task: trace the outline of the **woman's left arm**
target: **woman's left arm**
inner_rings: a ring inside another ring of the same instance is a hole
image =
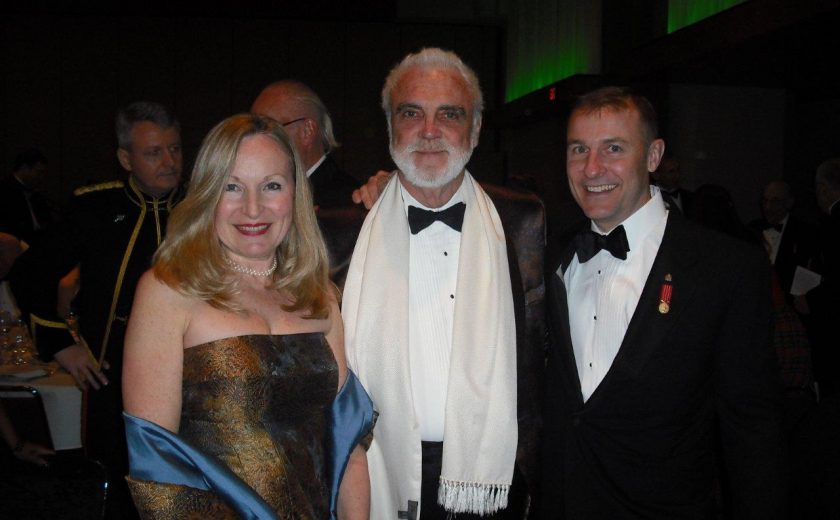
[[[358,444],[351,454],[342,480],[339,489],[337,512],[339,520],[365,520],[369,519],[370,503],[370,486],[366,454],[365,450]]]
[[[370,486],[366,454],[363,446],[357,445],[351,453],[339,489],[337,504],[337,514],[339,520],[368,520],[370,507]],[[334,298],[330,305],[330,328],[326,335],[335,357],[339,368],[339,389],[345,382],[348,373],[344,348],[343,324],[337,302]]]

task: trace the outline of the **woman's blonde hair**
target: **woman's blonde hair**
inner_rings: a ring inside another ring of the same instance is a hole
[[[329,313],[328,292],[335,289],[328,277],[328,259],[325,245],[315,217],[310,187],[298,155],[282,126],[270,118],[253,114],[238,114],[225,119],[214,127],[205,138],[199,151],[185,199],[176,206],[169,219],[166,237],[154,258],[154,273],[160,280],[185,295],[198,298],[217,308],[239,313],[243,310],[233,299],[238,290],[236,279],[230,275],[223,248],[215,230],[215,211],[234,165],[240,145],[245,138],[254,135],[264,135],[275,140],[292,159],[295,183],[293,220],[289,230],[276,250],[278,266],[272,277],[273,288],[290,296],[290,303],[282,307],[288,312],[305,311],[307,318],[326,318]]]

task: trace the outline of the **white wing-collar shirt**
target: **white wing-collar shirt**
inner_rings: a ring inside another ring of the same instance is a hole
[[[416,419],[420,427],[421,441],[443,441],[446,402],[450,362],[461,234],[442,222],[437,221],[415,235],[411,234],[409,242],[409,356],[411,383]],[[463,201],[463,182],[451,199],[440,208],[428,208],[416,200],[400,183],[400,188],[407,215],[409,205],[435,211],[440,211]]]
[[[762,232],[769,249],[769,255],[771,264],[775,264],[776,259],[779,251],[779,247],[782,240],[783,234],[785,232],[790,215],[788,213],[781,222],[782,229],[778,230],[773,227],[769,227]]]
[[[583,400],[587,401],[607,374],[620,347],[663,238],[668,213],[658,187],[650,186],[652,199],[623,222],[630,250],[625,261],[615,258],[606,250],[600,251],[586,263],[581,264],[576,255],[564,273],[557,272],[563,277],[567,290],[571,339],[578,372]],[[597,233],[605,234],[612,230],[600,230],[593,221],[590,228]]]
[[[326,158],[326,154],[324,154],[323,156],[306,171],[307,178],[311,176],[324,161]]]

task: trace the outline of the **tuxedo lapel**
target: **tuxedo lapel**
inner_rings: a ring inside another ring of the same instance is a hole
[[[664,343],[666,336],[691,301],[700,278],[693,273],[698,255],[694,254],[697,244],[692,238],[684,218],[678,212],[670,212],[663,239],[618,353],[609,372],[599,387],[608,386],[610,373],[620,370],[637,377],[654,351],[660,348],[668,348]],[[660,307],[660,302],[663,285],[667,283],[666,278],[670,278],[671,292],[667,310]]]

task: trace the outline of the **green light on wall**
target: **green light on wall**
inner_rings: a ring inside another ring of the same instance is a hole
[[[535,57],[527,63],[519,63],[521,72],[510,74],[510,80],[507,86],[505,97],[508,102],[579,73],[584,73],[590,71],[590,65],[585,54],[570,52],[561,49],[555,52],[543,54]]]
[[[522,2],[518,0],[510,0],[511,8],[508,34],[505,100],[509,102],[576,74],[592,74],[600,72],[601,60],[601,0],[541,0],[537,2]]]
[[[668,25],[667,32],[670,34],[680,29],[746,1],[747,0],[668,0]]]

